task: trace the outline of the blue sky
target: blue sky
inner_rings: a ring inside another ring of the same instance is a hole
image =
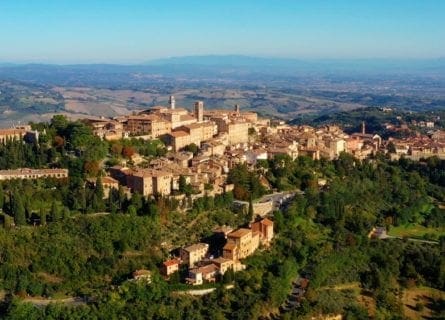
[[[188,55],[221,54],[237,54],[272,57],[317,58],[428,58],[445,57],[445,1],[441,0],[236,0],[125,0],[0,0],[0,62],[30,62],[85,63],[96,62],[135,63],[157,58]]]

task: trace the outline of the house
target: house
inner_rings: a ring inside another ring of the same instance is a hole
[[[184,247],[186,248],[181,248],[180,253],[181,259],[184,263],[189,265],[189,267],[194,267],[198,261],[199,262],[202,259],[208,254],[209,246],[208,244],[204,243],[199,243]]]
[[[216,280],[216,276],[217,276],[219,272],[219,268],[213,263],[197,268],[193,268],[189,270],[189,277],[186,279],[187,283],[194,285],[200,285],[204,283],[204,281],[209,282],[215,282]]]
[[[180,262],[178,259],[174,258],[163,262],[162,268],[161,271],[162,274],[167,277],[176,272],[179,271],[179,266]]]
[[[211,260],[213,264],[217,266],[219,271],[219,274],[223,275],[227,270],[232,269],[233,269],[234,265],[234,261],[232,260],[221,257],[214,259]]]
[[[250,255],[258,248],[259,244],[259,234],[257,233],[253,234],[251,229],[241,228],[237,230],[228,234],[227,237],[227,242],[223,249],[223,256],[224,258],[236,261],[244,258]]]
[[[265,218],[261,220],[252,224],[252,232],[258,232],[260,237],[261,243],[265,245],[271,244],[270,243],[274,235],[273,228],[273,223],[270,219]]]

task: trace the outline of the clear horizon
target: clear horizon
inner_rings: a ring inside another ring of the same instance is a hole
[[[229,0],[224,2],[167,0],[160,3],[147,3],[137,0],[124,1],[120,0],[98,1],[37,0],[32,2],[21,0],[0,2],[0,63],[40,63],[71,64],[92,63],[137,64],[161,58],[202,55],[238,55],[262,57],[309,59],[435,59],[445,57],[445,1],[433,0],[354,1],[350,0],[325,1],[321,0],[307,2],[283,0],[279,2],[246,0],[242,1]]]

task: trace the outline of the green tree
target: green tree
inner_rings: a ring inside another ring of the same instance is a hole
[[[199,149],[197,145],[193,143],[192,143],[188,145],[183,148],[185,152],[186,151],[191,152],[195,155],[197,155],[199,151]]]
[[[248,211],[248,215],[249,221],[252,221],[254,216],[253,202],[251,197],[249,200]]]
[[[50,218],[52,222],[55,222],[59,220],[60,218],[60,211],[58,206],[57,205],[56,201],[53,201],[51,205],[50,214]]]
[[[40,225],[45,226],[46,224],[46,213],[43,207],[43,205],[40,209],[40,214],[39,212],[40,220]]]
[[[4,205],[4,193],[3,186],[0,182],[0,210],[2,210]]]
[[[26,212],[23,200],[20,195],[16,192],[13,197],[13,209],[14,221],[17,226],[21,226],[26,225]]]

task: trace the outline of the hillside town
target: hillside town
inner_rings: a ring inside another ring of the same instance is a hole
[[[286,155],[295,160],[298,156],[307,156],[313,159],[337,159],[342,152],[351,154],[356,158],[362,160],[381,152],[389,155],[391,159],[396,160],[402,157],[414,160],[435,156],[445,160],[445,131],[433,130],[424,135],[419,134],[405,138],[390,137],[384,141],[379,135],[366,132],[366,122],[361,123],[361,132],[346,134],[338,125],[328,125],[318,128],[305,125],[295,126],[288,124],[281,120],[273,120],[259,117],[256,112],[242,111],[237,104],[233,110],[206,110],[202,101],[197,101],[192,112],[184,108],[176,106],[175,98],[171,95],[168,106],[158,106],[135,114],[113,118],[89,118],[84,120],[92,129],[94,134],[107,141],[134,138],[147,140],[160,139],[167,147],[168,152],[165,156],[152,159],[145,159],[137,154],[131,156],[131,161],[126,162],[107,168],[106,187],[125,186],[130,192],[137,192],[145,196],[157,194],[165,196],[177,196],[181,177],[192,186],[194,198],[206,195],[215,195],[230,191],[233,186],[227,183],[227,175],[230,169],[239,164],[245,164],[253,168],[261,161],[273,158],[278,155]],[[26,125],[7,129],[0,129],[0,142],[4,143],[11,139],[22,139],[28,142],[38,141],[40,133]],[[24,175],[24,168],[18,171],[0,172],[0,179],[23,178],[45,175],[49,172],[34,170],[32,175]],[[418,124],[432,129],[435,125],[432,121]],[[387,125],[395,133],[405,129]],[[189,146],[194,146],[198,152],[187,151]]]
[[[347,153],[360,160],[382,153],[387,154],[393,161],[403,157],[414,160],[435,156],[445,160],[445,131],[433,130],[426,135],[418,134],[414,137],[404,138],[389,137],[386,141],[379,134],[367,133],[365,121],[361,123],[361,131],[347,135],[338,125],[328,125],[317,128],[305,125],[295,126],[280,120],[273,120],[259,117],[256,112],[242,111],[237,104],[233,110],[206,110],[202,101],[195,102],[193,112],[176,105],[175,98],[171,95],[168,106],[159,106],[131,115],[112,118],[88,118],[83,120],[100,139],[112,142],[123,139],[161,140],[167,150],[166,155],[155,157],[144,157],[135,153],[116,165],[104,167],[106,175],[101,178],[104,199],[108,198],[111,190],[123,189],[129,198],[134,192],[146,197],[159,196],[174,199],[181,203],[181,208],[187,208],[196,199],[206,196],[216,196],[232,191],[235,186],[228,181],[229,171],[241,163],[253,171],[263,162],[282,155],[293,160],[300,156],[306,156],[314,160],[325,159],[337,159],[341,153]],[[255,252],[258,248],[270,246],[274,233],[273,223],[267,216],[292,194],[281,193],[277,198],[269,197],[252,203],[235,200],[233,204],[252,208],[253,216],[249,226],[233,230],[229,227],[222,227],[214,232],[224,238],[223,247],[209,248],[214,244],[202,243],[193,243],[181,248],[177,254],[171,254],[161,267],[161,274],[167,279],[184,265],[188,270],[188,275],[181,280],[192,285],[215,282],[229,270],[238,271],[245,268],[241,261]],[[57,168],[34,169],[18,168],[13,170],[0,170],[0,180],[49,178],[68,179],[68,170]],[[38,142],[40,134],[45,134],[26,125],[8,129],[0,129],[0,142],[4,144],[11,140],[22,140],[29,143]],[[145,278],[150,274],[143,270],[136,270],[134,279]],[[423,128],[433,129],[434,123],[418,123]],[[388,126],[389,130],[396,132],[407,129]],[[192,191],[187,195],[183,192],[184,184]],[[92,178],[85,181],[94,186],[97,181]],[[260,181],[269,189],[267,178]],[[319,186],[326,184],[326,180],[318,179]]]
[[[290,125],[280,120],[273,120],[259,117],[256,112],[242,111],[237,104],[233,110],[206,110],[202,101],[196,101],[192,112],[176,105],[175,97],[171,95],[168,106],[159,106],[131,115],[112,118],[89,118],[84,120],[92,129],[94,134],[107,141],[134,138],[147,140],[160,139],[167,147],[168,152],[165,156],[152,159],[145,159],[137,154],[132,155],[132,160],[107,168],[108,176],[103,179],[104,187],[108,189],[123,186],[130,192],[137,192],[145,196],[156,195],[173,196],[180,200],[184,200],[177,192],[182,178],[193,188],[193,199],[205,194],[213,196],[232,190],[233,186],[227,182],[227,176],[230,169],[239,164],[245,164],[253,168],[261,161],[273,158],[278,155],[286,155],[295,160],[299,156],[307,156],[313,159],[336,159],[343,151],[361,160],[381,152],[389,155],[391,159],[396,160],[402,157],[414,160],[435,156],[445,160],[445,131],[433,130],[427,135],[418,134],[414,137],[382,139],[379,135],[366,132],[366,122],[361,123],[361,132],[346,134],[338,125],[328,125],[318,128],[305,125],[297,126]],[[16,170],[0,171],[0,179],[29,179],[48,176],[59,178],[67,177],[67,173],[51,169],[33,170],[23,168]],[[40,133],[27,124],[8,129],[0,129],[0,143],[13,139],[22,139],[27,142],[38,141]],[[434,121],[414,123],[414,124],[433,129]],[[396,132],[406,129],[387,125],[389,130]],[[190,145],[196,146],[197,152],[186,151]],[[137,165],[145,162],[143,166]]]

